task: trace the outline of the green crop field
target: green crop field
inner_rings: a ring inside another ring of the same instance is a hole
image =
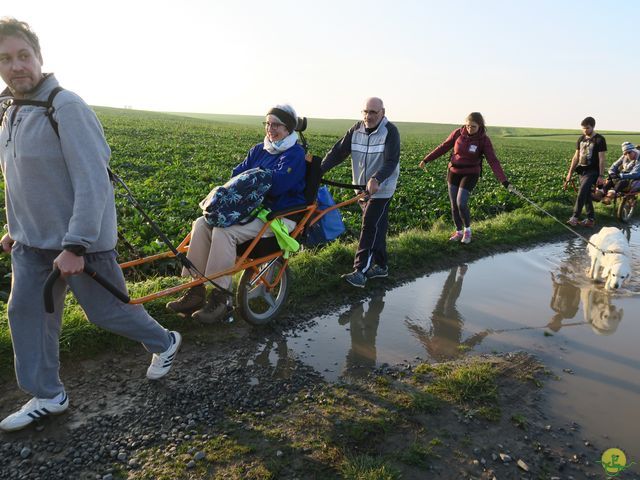
[[[213,186],[223,183],[228,179],[232,168],[243,159],[248,149],[263,138],[262,117],[211,115],[160,114],[99,108],[98,112],[113,150],[112,167],[129,185],[142,204],[146,206],[171,238],[178,239],[188,232],[191,220],[199,214],[198,203]],[[450,216],[445,178],[447,161],[444,157],[429,165],[425,173],[417,167],[424,154],[441,142],[455,125],[404,123],[398,125],[402,136],[401,179],[391,211],[391,232],[396,233],[412,227],[428,228],[437,218]],[[525,194],[537,202],[570,200],[570,196],[560,189],[579,132],[495,127],[489,130],[497,152],[510,179]],[[485,164],[483,176],[471,203],[473,218],[482,219],[522,206],[522,201],[506,192],[495,180],[489,167]],[[311,153],[322,156],[354,121],[347,120],[310,119],[307,134]],[[156,237],[142,222],[139,215],[121,198],[118,202],[122,230],[131,241],[146,252],[157,250]],[[640,134],[629,136],[606,132],[611,146],[610,161],[618,157],[618,146],[623,140],[640,141]],[[328,179],[350,181],[350,166],[348,161],[327,174]],[[356,210],[343,212],[351,235],[358,231],[360,218]],[[333,189],[335,199],[347,199],[352,192]]]
[[[200,214],[198,203],[213,186],[223,183],[228,179],[232,168],[243,159],[248,149],[263,138],[262,117],[223,115],[155,113],[96,107],[112,149],[112,169],[122,177],[137,198],[170,238],[178,242],[190,229],[190,222]],[[390,213],[392,235],[414,227],[426,229],[440,218],[449,219],[449,209],[445,181],[447,158],[442,158],[428,165],[427,171],[420,170],[417,165],[424,155],[442,141],[455,125],[398,122],[402,140],[400,183]],[[571,203],[573,193],[562,192],[561,185],[579,132],[524,128],[490,127],[489,132],[498,155],[509,178],[526,196],[539,203],[550,201]],[[497,183],[489,167],[485,164],[481,181],[474,193],[471,203],[472,217],[478,220],[523,207],[523,201],[507,192]],[[143,254],[164,250],[156,235],[143,221],[139,214],[121,195],[117,199],[121,234]],[[306,134],[311,153],[322,156],[354,121],[347,120],[310,119]],[[609,163],[619,156],[619,143],[626,140],[640,142],[640,134],[625,134],[617,132],[605,132],[610,146]],[[342,212],[348,228],[347,239],[356,235],[359,229],[360,215],[357,208]],[[328,179],[350,181],[350,166],[348,161],[328,173]],[[9,264],[5,256],[0,267],[4,282],[1,289],[7,291]],[[333,189],[336,200],[349,198],[351,191]],[[132,255],[123,244],[119,247],[124,256]]]

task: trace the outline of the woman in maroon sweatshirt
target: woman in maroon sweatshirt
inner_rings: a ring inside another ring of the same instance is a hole
[[[438,158],[453,148],[448,167],[447,182],[452,214],[456,230],[450,237],[449,241],[460,241],[465,244],[471,243],[470,213],[468,199],[480,176],[483,155],[485,157],[498,181],[507,189],[509,182],[496,156],[491,142],[486,133],[484,118],[479,112],[472,112],[467,116],[465,125],[453,131],[444,142],[426,156],[419,164],[420,168],[425,168],[426,164]]]

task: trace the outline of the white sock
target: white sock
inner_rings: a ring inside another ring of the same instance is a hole
[[[469,234],[471,233],[471,227],[465,227],[465,232]]]
[[[51,399],[46,399],[53,402],[62,402],[65,396],[65,392],[63,391]]]

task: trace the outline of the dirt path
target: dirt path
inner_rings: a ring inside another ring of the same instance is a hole
[[[580,436],[579,424],[555,425],[545,415],[544,389],[536,386],[537,381],[554,381],[527,355],[483,357],[497,368],[499,420],[488,420],[475,410],[446,404],[435,413],[428,408],[404,408],[405,389],[417,389],[411,366],[405,365],[378,371],[364,385],[326,384],[318,373],[294,358],[287,358],[286,375],[275,375],[275,366],[264,356],[265,346],[279,341],[286,320],[272,331],[251,329],[239,323],[206,327],[184,325],[185,342],[173,371],[162,381],[151,382],[143,378],[150,356],[137,347],[119,356],[105,355],[78,362],[64,361],[62,374],[72,404],[68,412],[12,434],[0,434],[0,479],[140,478],[338,478],[349,475],[344,458],[382,458],[387,466],[404,478],[561,479],[603,478],[603,469],[596,463],[602,451]],[[0,416],[11,412],[26,400],[11,380],[0,386]],[[639,478],[625,472],[624,478]],[[378,410],[386,413],[370,418]]]

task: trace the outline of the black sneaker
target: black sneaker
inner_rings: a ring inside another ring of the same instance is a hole
[[[369,269],[365,272],[366,279],[380,278],[384,278],[388,277],[388,268],[387,266],[383,267],[378,265],[375,265]]]
[[[367,278],[363,272],[356,270],[348,274],[345,274],[341,276],[343,278],[350,284],[355,287],[364,288],[365,284],[366,284]]]

